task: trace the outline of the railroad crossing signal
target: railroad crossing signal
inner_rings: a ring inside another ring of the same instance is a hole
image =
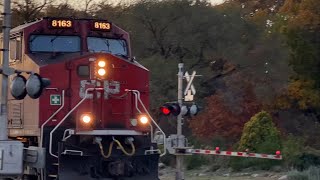
[[[61,105],[61,96],[58,94],[54,94],[50,95],[50,105]]]
[[[193,116],[197,115],[199,111],[199,107],[195,104],[191,104],[193,105],[183,105],[181,108],[181,112],[182,116],[189,116],[187,115]]]
[[[29,76],[28,80],[23,76],[19,74],[15,77],[14,77],[10,87],[10,91],[12,96],[17,100],[21,100],[24,99],[27,94],[28,94],[30,98],[35,99],[39,98],[41,95],[44,88],[50,85],[50,80],[46,78],[42,78],[39,74],[35,73],[34,73]]]
[[[171,114],[175,116],[178,116],[180,114],[181,110],[181,108],[179,104],[177,103],[167,103],[165,104],[161,107],[160,108],[161,113],[165,115],[169,115]]]
[[[160,107],[160,111],[163,115],[167,116],[173,114],[171,115],[177,116],[181,113],[182,116],[186,116],[189,115],[194,116],[199,112],[199,108],[196,104],[188,105],[183,105],[181,106],[177,103],[165,103],[164,105]]]

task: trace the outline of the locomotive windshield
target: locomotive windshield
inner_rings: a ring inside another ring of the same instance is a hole
[[[47,35],[31,35],[29,41],[29,46],[31,51],[34,52],[79,52],[81,47],[79,42],[81,42],[80,37],[76,36],[67,36]]]
[[[110,53],[115,55],[126,56],[128,55],[127,49],[127,45],[125,41],[126,40],[118,39],[111,39],[95,37],[88,37],[87,40],[88,46],[88,50],[91,52],[105,52]]]

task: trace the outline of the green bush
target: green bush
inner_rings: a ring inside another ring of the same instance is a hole
[[[238,151],[244,151],[248,149],[250,152],[275,154],[276,150],[281,150],[281,145],[280,134],[272,121],[272,117],[266,111],[261,111],[254,116],[245,124],[241,138],[237,147]],[[278,165],[282,162],[278,161],[265,159],[247,158],[234,157],[230,163],[231,167],[235,170],[239,170],[245,168],[254,166],[255,168],[262,169],[266,170],[275,165]]]
[[[320,165],[320,158],[319,156],[308,152],[304,152],[301,156],[300,155],[298,161],[296,161],[293,167],[299,170],[303,170],[307,169],[312,166],[316,166]]]
[[[239,145],[238,149],[244,151],[242,150],[248,149],[251,151],[257,151],[261,150],[266,151],[262,153],[274,153],[275,151],[280,149],[281,145],[280,134],[273,122],[270,114],[264,111],[261,111],[255,115],[245,124],[239,144]]]
[[[313,166],[309,168],[307,172],[308,176],[308,179],[311,180],[319,180],[320,178],[320,169],[319,167],[315,167]]]
[[[297,138],[293,136],[289,136],[283,141],[282,146],[283,144],[282,153],[282,154],[284,158],[284,165],[288,168],[296,167],[302,164],[303,164],[303,160],[300,158],[302,155],[304,151],[304,142],[302,138]]]
[[[301,172],[294,170],[296,171],[292,171],[288,173],[288,180],[308,180],[308,176],[306,172]]]
[[[175,156],[170,154],[166,154],[166,155],[160,158],[160,161],[167,166],[175,167]]]
[[[207,165],[209,161],[207,156],[206,158],[205,155],[191,155],[193,156],[188,156],[184,159],[186,159],[186,166],[187,170],[196,169],[200,168],[203,165]]]
[[[296,169],[300,171],[305,170],[312,166],[319,166],[320,164],[320,155],[319,150],[313,149],[309,147],[305,147],[304,145],[304,141],[302,138],[292,137],[294,136],[290,136],[285,140],[284,140],[282,144],[283,146],[282,152],[284,165],[289,169],[292,168]]]

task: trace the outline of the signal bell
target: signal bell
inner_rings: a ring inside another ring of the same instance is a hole
[[[173,114],[171,115],[178,116],[180,114],[181,110],[180,105],[177,103],[167,103],[165,104],[161,107],[160,108],[161,113],[164,115],[168,115]]]

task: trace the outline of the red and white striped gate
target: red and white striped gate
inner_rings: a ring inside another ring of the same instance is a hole
[[[276,153],[274,154],[265,154],[246,152],[242,152],[224,151],[220,151],[220,148],[218,147],[217,146],[215,150],[194,149],[188,148],[173,148],[175,149],[175,153],[173,154],[180,155],[189,155],[196,154],[211,155],[228,156],[241,157],[260,158],[265,159],[282,160],[282,156],[280,151],[276,151]]]
[[[258,158],[269,159],[278,160],[282,160],[282,156],[280,152],[281,151],[276,151],[276,154],[273,155],[269,154],[263,154],[247,152],[240,152],[224,151],[220,151],[219,147],[216,147],[216,150],[212,150],[194,149],[186,149],[186,153],[197,154],[214,155],[227,156],[244,157]]]
[[[170,154],[179,155],[191,155],[196,154],[213,155],[226,156],[243,157],[258,158],[267,159],[278,160],[282,160],[282,156],[280,151],[279,150],[274,153],[276,154],[267,154],[255,153],[249,152],[249,149],[244,152],[223,151],[220,151],[220,147],[216,147],[215,150],[194,149],[192,148],[194,147],[189,147],[185,146],[188,144],[185,137],[181,135],[179,139],[177,135],[170,135],[167,139],[166,148]],[[180,143],[185,145],[184,147],[177,147],[177,145],[179,141],[183,143]]]

